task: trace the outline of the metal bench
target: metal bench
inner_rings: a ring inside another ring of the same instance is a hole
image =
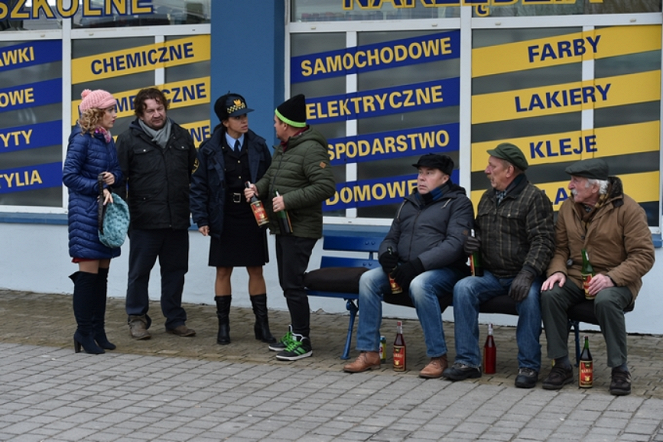
[[[308,295],[342,299],[346,301],[346,308],[350,313],[346,342],[341,359],[349,359],[349,355],[354,324],[359,307],[356,302],[358,298],[359,282],[362,273],[368,270],[380,267],[377,254],[380,245],[384,237],[384,233],[348,232],[325,234],[323,241],[323,251],[369,253],[365,257],[352,256],[322,255],[320,269],[309,272],[305,274],[304,282]],[[504,295],[493,298],[480,306],[481,313],[497,313],[517,315],[515,302],[509,296]],[[390,304],[413,307],[409,296],[401,295],[385,294],[383,301]],[[452,305],[453,297],[451,292],[440,298],[441,311]]]

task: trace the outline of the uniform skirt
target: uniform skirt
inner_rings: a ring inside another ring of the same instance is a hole
[[[231,267],[264,266],[269,260],[266,233],[266,226],[260,228],[257,224],[250,206],[242,195],[239,203],[233,202],[232,195],[228,195],[225,206],[223,228],[220,238],[211,237],[209,257],[209,266],[216,267]]]

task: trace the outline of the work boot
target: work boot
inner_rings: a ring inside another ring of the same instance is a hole
[[[107,268],[99,268],[96,281],[95,298],[92,319],[94,338],[99,347],[108,350],[115,350],[117,346],[110,342],[107,337],[105,331],[105,318],[107,298],[107,285],[109,269]]]
[[[611,382],[609,388],[610,394],[618,396],[627,395],[631,394],[631,376],[628,370],[625,370],[619,367],[612,368],[611,377]]]
[[[448,363],[446,354],[439,357],[435,357],[431,358],[430,362],[419,372],[419,377],[424,378],[440,378],[444,370],[448,367]]]
[[[148,319],[147,321],[146,315],[136,316],[138,315],[130,315],[128,321],[132,338],[139,340],[146,340],[151,338],[151,335],[147,329]]]
[[[358,373],[374,369],[380,369],[380,357],[378,351],[371,351],[365,352],[363,350],[354,362],[344,366],[343,371],[350,373]]]
[[[275,343],[276,340],[271,333],[269,327],[266,294],[259,295],[250,296],[254,314],[256,319],[254,326],[254,333],[256,339],[266,343]]]
[[[557,390],[561,389],[564,385],[572,383],[574,380],[573,369],[569,363],[568,367],[561,364],[555,364],[551,370],[549,374],[544,380],[542,385],[543,389],[550,390]]]
[[[73,308],[74,314],[77,324],[77,329],[74,335],[74,342],[75,352],[79,353],[82,347],[86,353],[93,354],[103,354],[104,350],[95,343],[94,338],[92,324],[92,318],[95,299],[94,299],[97,274],[79,271],[71,275],[70,278],[74,282],[73,301]]]
[[[226,296],[216,296],[215,299],[217,307],[217,313],[219,328],[217,338],[217,343],[221,345],[226,345],[230,343],[229,328],[229,314],[232,297],[232,295],[228,295]]]

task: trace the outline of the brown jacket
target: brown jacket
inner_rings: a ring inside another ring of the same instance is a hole
[[[653,242],[644,210],[630,197],[624,194],[621,180],[616,177],[609,177],[608,198],[588,215],[581,204],[575,204],[571,197],[561,205],[556,226],[556,251],[547,271],[548,277],[557,271],[563,273],[579,287],[582,287],[581,276],[582,259],[581,249],[586,249],[595,273],[608,275],[616,286],[627,286],[635,299],[642,285],[641,278],[652,268],[655,258]]]

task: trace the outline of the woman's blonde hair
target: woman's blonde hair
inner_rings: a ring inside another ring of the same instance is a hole
[[[84,133],[93,133],[96,128],[99,124],[103,117],[106,111],[106,109],[91,108],[82,112],[80,117],[78,123]]]

